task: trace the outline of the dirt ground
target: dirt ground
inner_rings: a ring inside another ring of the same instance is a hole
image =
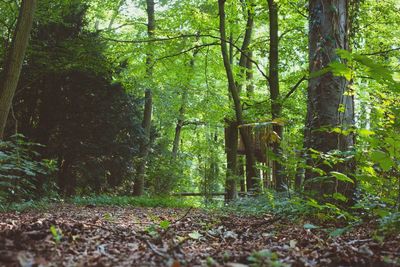
[[[394,236],[378,241],[374,236],[373,227],[366,224],[354,229],[350,232],[335,238],[329,237],[328,232],[321,228],[305,230],[304,223],[295,224],[282,218],[269,215],[259,217],[239,215],[216,214],[196,209],[146,208],[101,207],[91,206],[56,205],[46,211],[36,212],[32,211],[20,213],[0,213],[0,266],[170,266],[174,267],[185,266],[229,266],[233,267],[248,266],[400,266],[400,236]]]

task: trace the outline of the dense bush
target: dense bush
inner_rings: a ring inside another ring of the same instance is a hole
[[[13,115],[8,118],[6,137],[16,129],[30,140],[46,145],[37,149],[40,153],[35,159],[40,161],[42,157],[53,159],[59,168],[56,181],[61,192],[66,194],[99,192],[119,186],[123,181],[134,175],[132,160],[137,154],[141,141],[142,133],[139,104],[139,100],[131,96],[123,86],[113,80],[112,75],[114,70],[103,54],[105,46],[99,39],[98,34],[85,31],[85,16],[88,5],[79,1],[73,1],[69,3],[59,3],[59,18],[51,20],[40,18],[34,26],[29,47],[14,100]],[[39,12],[50,12],[51,6],[39,5]]]

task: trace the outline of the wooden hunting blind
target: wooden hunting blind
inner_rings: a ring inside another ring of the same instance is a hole
[[[240,128],[244,128],[248,133],[251,137],[253,143],[254,151],[256,157],[258,162],[267,163],[267,151],[272,149],[273,143],[279,142],[280,138],[277,134],[273,129],[272,125],[275,123],[271,122],[266,122],[264,123],[259,123],[247,124],[239,126]],[[238,151],[237,149],[238,154],[245,155],[245,148],[244,143],[241,136],[239,131],[238,138],[239,139],[238,146]]]

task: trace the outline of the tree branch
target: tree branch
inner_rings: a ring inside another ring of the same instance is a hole
[[[398,48],[394,48],[386,50],[374,52],[361,54],[361,55],[368,56],[378,55],[385,54],[390,52],[399,51],[400,49],[400,47],[396,47]]]
[[[295,91],[300,85],[303,81],[307,80],[306,76],[303,76],[291,89],[285,96],[283,99],[283,101],[286,101]]]
[[[259,64],[250,57],[239,47],[234,43],[229,40],[223,39],[220,37],[208,34],[183,34],[181,35],[168,37],[156,38],[149,39],[133,40],[122,40],[104,37],[102,37],[104,40],[109,41],[123,43],[129,43],[136,44],[154,42],[159,42],[170,41],[184,38],[207,37],[220,40],[230,44],[236,49],[240,52],[244,54],[245,57],[256,66],[257,69],[260,73],[265,79],[269,80],[269,78],[262,69]]]
[[[153,65],[158,61],[169,58],[177,56],[184,54],[193,50],[199,49],[205,47],[216,45],[219,45],[219,42],[215,42],[211,43],[208,43],[200,45],[197,45],[185,50],[181,51],[177,53],[165,56],[155,59],[155,63],[154,61]]]

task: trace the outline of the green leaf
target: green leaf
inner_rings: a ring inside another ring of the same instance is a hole
[[[392,76],[393,80],[396,82],[400,82],[400,72],[394,72]]]
[[[312,224],[307,223],[303,225],[304,229],[316,229],[320,227]]]
[[[344,64],[337,61],[336,61],[329,63],[330,70],[332,71],[333,75],[338,76],[345,77],[346,79],[350,81],[352,77],[352,70]]]
[[[345,202],[347,201],[347,196],[346,198],[343,194],[339,193],[335,193],[331,196],[335,199],[338,200]]]
[[[332,237],[337,237],[343,234],[349,230],[346,228],[338,228],[336,229],[330,233],[328,234]]]
[[[340,49],[336,49],[336,51],[337,55],[338,55],[343,59],[351,60],[352,59],[352,55],[348,50]]]
[[[166,220],[164,220],[159,223],[159,224],[161,228],[165,230],[168,229],[171,224],[170,221]]]
[[[375,135],[375,132],[367,129],[360,129],[359,128],[358,133],[361,137],[367,137],[373,135]]]
[[[59,243],[61,241],[62,235],[61,230],[56,227],[53,225],[50,226],[50,231],[52,235],[56,242],[57,243]]]
[[[201,237],[203,236],[197,231],[194,231],[190,233],[189,232],[188,236],[193,239],[197,240]]]
[[[337,180],[344,182],[346,182],[353,183],[354,185],[354,181],[346,175],[344,174],[339,172],[331,171],[330,174],[334,176]]]
[[[376,150],[371,153],[371,160],[375,163],[379,164],[383,171],[387,171],[391,169],[394,165],[394,163],[392,159],[390,158],[388,154],[384,152],[379,150]]]
[[[312,78],[316,78],[321,76],[327,73],[331,70],[328,66],[327,68],[324,68],[320,70],[310,73],[309,77],[310,79]]]
[[[313,199],[309,199],[307,202],[308,205],[312,207],[314,207],[318,209],[323,209],[323,205],[320,205],[317,201]]]

